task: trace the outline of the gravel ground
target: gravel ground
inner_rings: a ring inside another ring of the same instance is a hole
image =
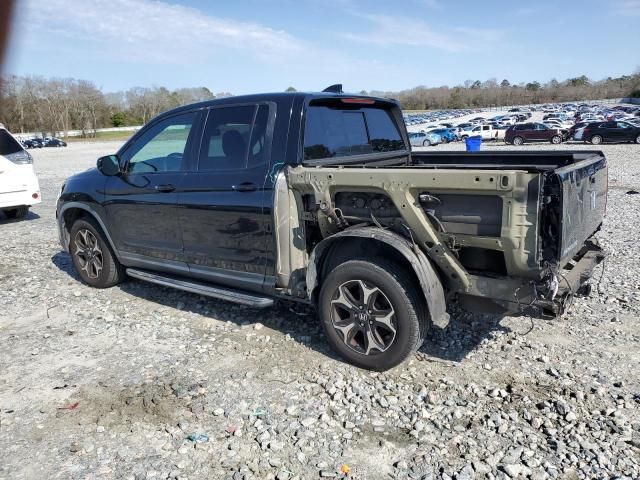
[[[132,280],[109,290],[95,290],[80,284],[68,256],[58,244],[54,213],[56,196],[64,177],[94,165],[96,157],[116,151],[118,143],[74,143],[66,149],[44,149],[33,152],[44,199],[23,221],[0,220],[1,243],[0,268],[0,479],[219,479],[351,478],[355,479],[590,478],[640,478],[640,329],[638,325],[640,254],[640,196],[626,193],[640,187],[640,145],[602,145],[610,163],[610,192],[605,225],[599,237],[609,253],[605,270],[596,271],[592,296],[576,300],[568,313],[556,321],[491,317],[453,311],[451,325],[443,332],[434,332],[417,355],[396,369],[382,374],[361,371],[336,359],[329,350],[312,311],[284,303],[264,312]],[[583,145],[559,145],[560,149],[591,148]],[[499,144],[482,147],[503,150],[513,148]],[[435,149],[462,149],[460,143]],[[549,143],[529,148],[550,149]]]

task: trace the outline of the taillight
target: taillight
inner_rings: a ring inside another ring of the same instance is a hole
[[[340,100],[342,103],[353,104],[374,104],[376,100],[365,98],[345,98]]]

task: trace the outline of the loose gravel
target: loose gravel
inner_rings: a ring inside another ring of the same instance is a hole
[[[111,289],[95,290],[80,283],[68,255],[60,250],[55,223],[55,199],[65,176],[93,166],[97,157],[117,150],[118,143],[73,143],[67,148],[33,151],[44,200],[23,221],[0,220],[0,479],[263,479],[342,478],[365,479],[515,479],[640,478],[640,329],[638,322],[640,291],[640,196],[627,192],[640,189],[640,145],[601,145],[610,162],[610,189],[606,220],[599,237],[609,255],[604,269],[597,269],[590,297],[577,298],[567,314],[555,321],[487,316],[452,310],[452,324],[444,331],[434,331],[420,351],[402,366],[385,373],[369,373],[339,361],[328,348],[312,310],[282,302],[271,310],[259,311],[133,280]],[[497,143],[484,149],[523,150]],[[584,149],[592,146],[564,144],[555,149]],[[464,148],[457,144],[435,147],[440,150]],[[552,149],[548,143],[525,148]]]

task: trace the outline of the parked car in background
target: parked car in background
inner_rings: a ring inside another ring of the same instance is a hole
[[[507,129],[505,136],[505,142],[514,145],[521,145],[530,142],[539,142],[543,141],[550,142],[554,144],[560,144],[563,139],[562,130],[548,127],[542,123],[524,123],[522,124],[517,124]]]
[[[578,127],[571,133],[569,138],[571,138],[574,140],[579,141],[583,139],[583,135],[584,131],[585,130],[587,125],[586,124],[579,127]]]
[[[442,143],[442,138],[438,134],[430,132],[410,132],[408,134],[411,146],[434,146]]]
[[[575,132],[579,129],[581,129],[587,125],[588,125],[588,122],[577,122],[569,128],[569,137],[573,139]]]
[[[464,139],[469,136],[481,136],[483,141],[492,140],[496,140],[504,138],[505,129],[496,128],[491,125],[479,125],[468,131],[463,131],[461,138]]]
[[[620,121],[610,121],[606,122],[601,122],[591,123],[587,125],[583,132],[582,140],[596,145],[606,142],[634,142],[640,145],[640,127],[634,125],[628,122]]]
[[[42,139],[38,138],[32,138],[24,141],[23,144],[26,148],[42,148],[44,147],[44,143]]]
[[[435,133],[441,137],[443,143],[447,143],[456,141],[459,139],[457,134],[454,129],[446,128],[439,128],[430,131],[429,133]]]
[[[33,168],[33,160],[30,154],[26,152],[21,143],[14,137],[0,123],[0,208],[6,217],[13,219],[21,218],[27,215],[30,206],[41,202],[39,183]]]
[[[44,144],[45,147],[66,147],[67,143],[57,138],[50,138],[45,141]]]

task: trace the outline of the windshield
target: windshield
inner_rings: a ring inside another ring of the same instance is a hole
[[[312,103],[307,109],[304,142],[304,159],[308,160],[406,150],[405,145],[395,121],[389,108],[374,106],[359,106],[354,107],[343,105],[316,105]]]

